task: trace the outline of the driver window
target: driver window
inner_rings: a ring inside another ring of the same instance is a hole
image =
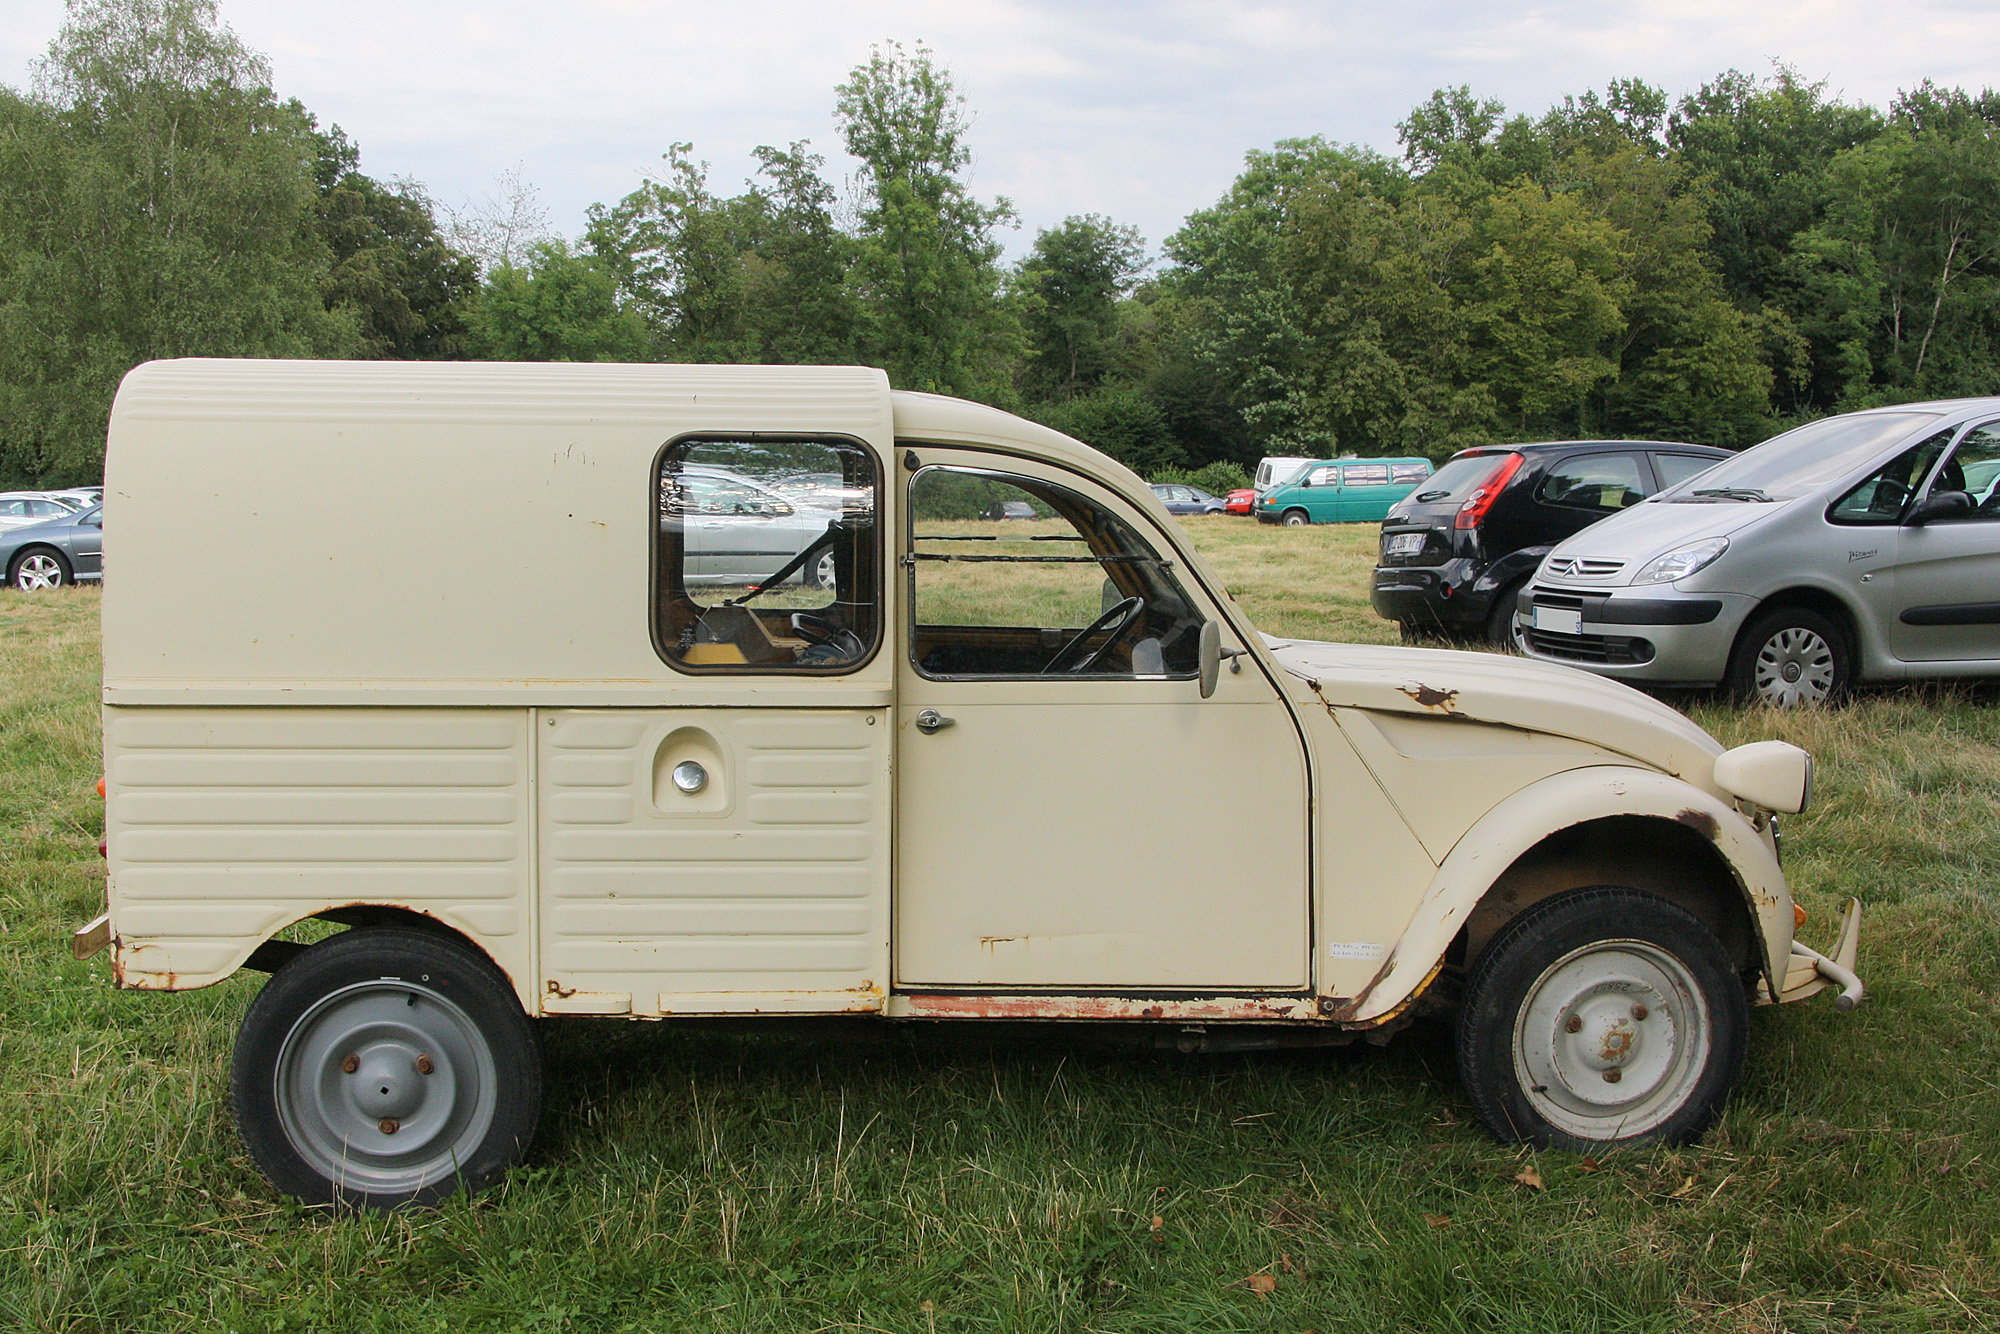
[[[1136,678],[1196,676],[1201,619],[1159,555],[1124,522],[1074,490],[1037,479],[969,469],[930,467],[917,472],[911,483],[912,660],[919,673],[935,678],[1073,676]]]
[[[667,661],[685,671],[838,673],[855,669],[873,653],[880,629],[879,545],[875,517],[877,466],[868,450],[850,441],[805,439],[698,439],[677,442],[664,451],[655,476],[658,520],[654,604],[656,646]]]
[[[1947,428],[1905,451],[1844,495],[1828,509],[1827,518],[1833,523],[1859,525],[1898,523],[1914,492],[1950,442],[1953,432]]]
[[[1969,495],[1974,509],[1968,518],[1989,521],[2000,520],[2000,423],[1986,423],[1967,433],[1951,458],[1947,460],[1930,486],[1928,494],[1934,495],[1947,491],[1964,491]]]

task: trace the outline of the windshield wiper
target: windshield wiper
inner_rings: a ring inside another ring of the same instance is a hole
[[[1448,497],[1451,493],[1449,489],[1442,489],[1438,490],[1431,490],[1420,493],[1413,497],[1414,501],[1418,503],[1427,503]]]
[[[1716,497],[1726,499],[1769,503],[1773,499],[1762,490],[1755,488],[1723,487],[1692,490],[1691,495],[1701,497]]]

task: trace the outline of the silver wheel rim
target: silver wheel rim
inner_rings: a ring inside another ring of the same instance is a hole
[[[1779,707],[1822,703],[1830,696],[1835,678],[1835,658],[1831,646],[1815,631],[1794,625],[1781,630],[1767,639],[1759,650],[1754,664],[1753,685],[1758,697]]]
[[[836,567],[833,552],[827,552],[822,555],[815,566],[815,580],[820,588],[830,590],[834,588],[836,583]]]
[[[34,591],[50,589],[60,586],[62,582],[61,566],[54,557],[44,553],[34,553],[23,559],[17,569],[16,584],[21,590]]]
[[[1640,940],[1594,942],[1557,960],[1536,979],[1517,1014],[1514,1032],[1515,1074],[1533,1109],[1551,1125],[1581,1139],[1612,1140],[1644,1134],[1661,1126],[1688,1102],[1712,1056],[1712,1024],[1706,1001],[1687,966],[1673,954]]]
[[[1304,516],[1294,512],[1286,515],[1283,521],[1286,526],[1306,526],[1308,520]]]
[[[348,1191],[387,1195],[405,1194],[453,1176],[474,1154],[495,1120],[497,1071],[487,1042],[463,1009],[427,986],[386,979],[352,985],[322,998],[294,1023],[280,1050],[275,1071],[276,1104],[287,1140],[314,1171]]]

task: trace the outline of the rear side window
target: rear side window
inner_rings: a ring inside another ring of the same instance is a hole
[[[1392,483],[1399,485],[1411,485],[1423,483],[1431,474],[1429,465],[1421,463],[1399,463],[1391,465]]]
[[[655,479],[657,518],[653,615],[656,647],[668,662],[682,671],[835,674],[858,668],[875,650],[880,633],[881,561],[875,503],[880,480],[874,456],[858,443],[837,439],[696,439],[676,442],[663,451]]]
[[[1670,489],[1716,466],[1722,460],[1695,455],[1670,454],[1655,454],[1653,459],[1661,490]]]
[[[1608,513],[1639,502],[1647,493],[1636,456],[1628,454],[1593,454],[1573,457],[1559,461],[1548,470],[1536,490],[1536,499],[1548,504]]]

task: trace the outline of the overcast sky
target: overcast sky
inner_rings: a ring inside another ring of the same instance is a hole
[[[1731,67],[1764,74],[1779,59],[1846,98],[1881,105],[1922,78],[1979,89],[2000,69],[2000,5],[1991,0],[1646,0],[1557,0],[1545,4],[1472,0],[1210,2],[1206,0],[864,0],[845,4],[823,0],[347,0],[338,6],[294,0],[221,0],[221,18],[272,61],[276,88],[349,132],[372,175],[415,177],[451,208],[491,193],[496,174],[518,164],[560,231],[575,235],[591,202],[612,202],[635,187],[671,141],[692,141],[719,194],[739,191],[755,145],[808,139],[842,171],[832,89],[882,39],[927,44],[951,71],[975,116],[973,184],[982,197],[1010,196],[1024,220],[1008,249],[1018,255],[1039,228],[1088,211],[1137,225],[1154,250],[1189,211],[1213,202],[1236,174],[1245,151],[1310,133],[1395,152],[1395,123],[1435,88],[1463,83],[1524,113],[1619,77],[1640,77],[1676,95]],[[20,88],[63,20],[62,0],[0,0],[0,81]]]

